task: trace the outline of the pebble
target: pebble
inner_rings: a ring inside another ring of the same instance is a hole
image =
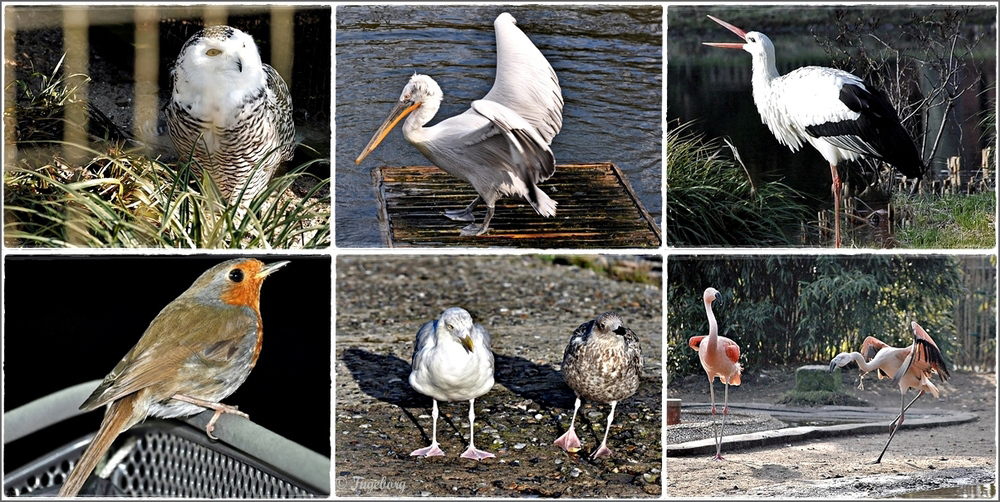
[[[527,445],[524,443],[518,443],[514,445],[514,449],[519,450],[524,449]]]
[[[570,475],[570,476],[574,478],[578,477],[581,473],[582,472],[579,468],[575,468],[575,467],[571,470]]]
[[[543,418],[543,415],[541,414],[538,414],[534,415],[534,417],[536,420],[539,420]]]
[[[423,497],[428,497],[432,494],[430,492],[426,491],[422,491],[421,493],[420,491],[420,496]]]

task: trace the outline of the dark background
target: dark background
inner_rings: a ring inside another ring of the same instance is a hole
[[[3,409],[7,411],[61,389],[93,379],[102,379],[137,341],[160,310],[189,287],[203,271],[234,256],[225,255],[193,256],[6,257],[4,263],[4,372]],[[241,388],[223,401],[249,414],[253,422],[326,456],[330,456],[331,258],[324,257],[256,256],[266,263],[283,260],[291,262],[265,279],[261,295],[261,311],[264,327],[262,351],[255,367]],[[3,469],[6,473],[66,443],[97,429],[104,414],[101,408],[5,445]]]

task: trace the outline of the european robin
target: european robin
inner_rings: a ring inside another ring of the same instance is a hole
[[[206,426],[206,432],[211,439],[215,423],[223,412],[247,416],[236,408],[218,402],[234,392],[246,379],[256,362],[261,349],[262,325],[259,303],[263,278],[289,262],[283,261],[266,265],[257,259],[239,258],[220,263],[205,272],[184,292],[159,312],[137,343],[114,368],[80,408],[86,412],[108,404],[108,409],[97,433],[59,491],[59,496],[75,496],[91,472],[118,435],[149,416],[167,418],[194,415],[208,408],[216,413]]]

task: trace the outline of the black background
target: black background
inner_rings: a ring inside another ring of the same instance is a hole
[[[189,287],[203,271],[233,256],[40,256],[4,258],[4,370],[3,409],[7,411],[48,394],[92,379],[102,379],[137,341],[160,310]],[[330,456],[331,261],[329,257],[255,256],[266,263],[283,260],[291,262],[265,279],[260,301],[264,330],[262,350],[257,364],[243,385],[223,402],[240,407],[257,424],[324,455]],[[4,452],[4,472],[10,471],[58,447],[98,428],[103,415],[103,407],[8,444]]]

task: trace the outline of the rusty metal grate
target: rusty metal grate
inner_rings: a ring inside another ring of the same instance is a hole
[[[472,247],[583,248],[657,248],[662,240],[660,230],[642,204],[620,169],[612,163],[559,164],[553,177],[539,185],[558,205],[555,218],[545,218],[537,214],[526,201],[512,197],[503,198],[496,203],[495,215],[486,234],[474,237],[463,237],[458,234],[465,223],[452,221],[442,215],[444,210],[465,207],[477,194],[470,185],[433,166],[383,166],[372,171],[383,242],[389,247],[458,245]],[[477,221],[481,222],[486,208],[481,205],[475,212]]]

